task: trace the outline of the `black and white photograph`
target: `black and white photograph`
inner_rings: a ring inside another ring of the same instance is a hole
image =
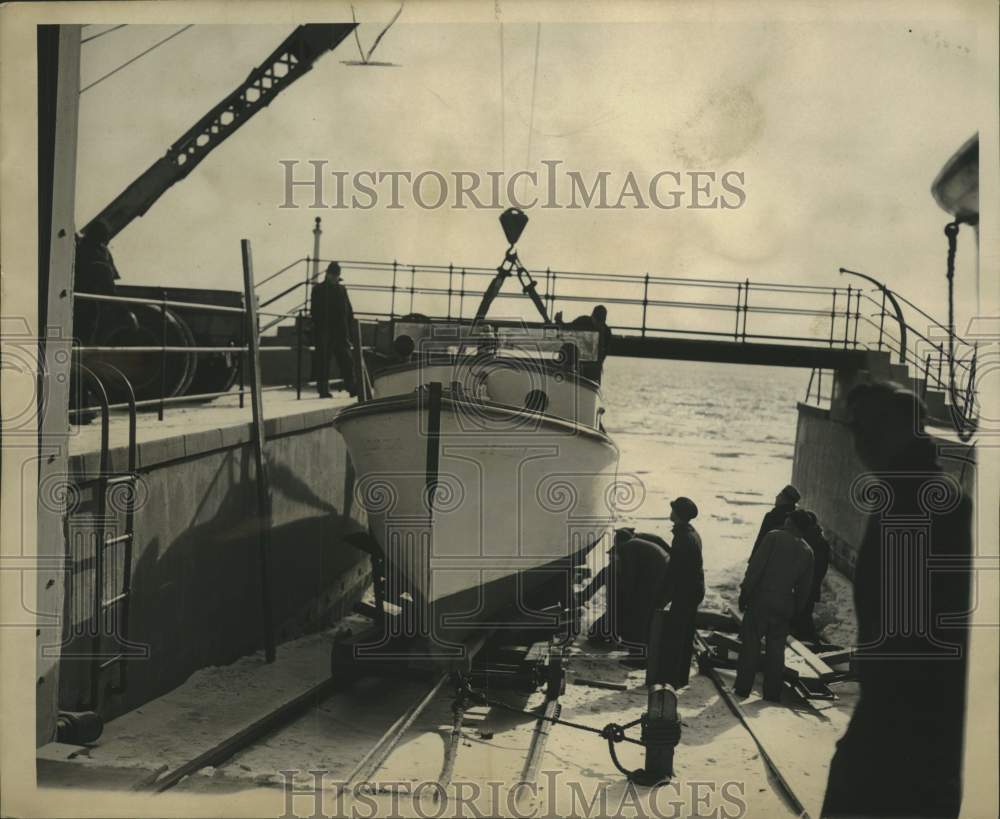
[[[3,816],[532,817],[994,817],[999,814],[1000,656],[1000,380],[1000,15],[991,0],[705,2],[160,2],[7,3],[0,6],[1,507],[0,712]]]

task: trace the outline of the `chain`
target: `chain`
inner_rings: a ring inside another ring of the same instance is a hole
[[[458,695],[481,704],[499,708],[516,714],[529,716],[544,721],[592,733],[608,740],[610,746],[622,741],[640,745],[644,745],[641,741],[624,735],[626,730],[637,725],[642,721],[642,717],[622,725],[612,722],[601,728],[565,720],[558,716],[549,717],[490,698],[483,693],[472,689],[464,679]]]

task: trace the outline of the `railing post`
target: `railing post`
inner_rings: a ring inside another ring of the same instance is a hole
[[[808,403],[809,399],[810,399],[813,382],[816,374],[816,368],[813,368],[810,373],[810,378],[807,387],[807,392],[805,398],[805,403]]]
[[[830,317],[831,317],[829,346],[832,348],[834,342],[835,328],[836,308],[838,291],[835,287],[832,292],[832,303]]]
[[[551,275],[551,294],[550,315],[554,316],[556,311],[555,310],[556,293],[557,275],[554,270]]]
[[[744,283],[743,318],[742,341],[746,343],[747,333],[748,307],[748,303],[750,284],[749,278],[747,277]]]
[[[642,315],[641,336],[646,337],[647,314],[648,302],[648,292],[650,275],[647,272],[644,277],[643,290]]]
[[[245,357],[248,344],[246,336],[246,305],[244,302],[244,313],[243,318],[240,324],[240,349],[238,355],[238,375],[239,397],[239,408],[243,409],[245,406],[245,368],[246,362]]]
[[[852,294],[852,289],[851,285],[848,285],[847,292],[847,298],[845,312],[845,326],[843,347],[846,349],[848,345],[850,316],[850,309]]]
[[[931,364],[931,355],[929,352],[925,358],[924,366],[925,370],[925,374],[921,397],[922,399],[926,399],[929,377],[929,372]]]
[[[394,260],[392,265],[393,273],[391,289],[390,319],[394,319],[394,314],[395,298],[397,287],[397,282],[398,264],[396,260]]]
[[[854,329],[853,342],[852,346],[856,349],[858,344],[857,338],[858,334],[858,327],[860,319],[860,312],[861,290],[860,288],[856,291],[855,314],[855,325]]]
[[[272,517],[272,510],[267,463],[264,448],[265,443],[264,420],[262,403],[258,329],[255,297],[254,293],[251,248],[249,240],[243,238],[241,245],[243,268],[245,309],[244,316],[250,352],[252,423],[256,474],[257,502],[258,547],[261,601],[262,639],[266,663],[273,663],[276,658],[276,650],[271,591],[270,553]]]
[[[160,367],[160,383],[158,413],[158,421],[164,421],[164,406],[166,386],[166,368],[167,324],[167,319],[166,290],[161,291],[161,344]]]
[[[740,320],[742,301],[743,283],[738,282],[735,326],[734,331],[734,341],[739,342]]]
[[[823,371],[821,367],[818,371],[817,386],[817,404],[822,404],[822,381]]]
[[[551,268],[547,267],[546,269],[545,296],[545,302],[547,306],[550,317],[553,316],[552,304],[553,296],[551,290],[551,283],[552,275]]]
[[[451,307],[452,297],[453,267],[452,263],[449,262],[448,271],[447,316],[449,321],[451,318]]]
[[[320,241],[322,233],[320,217],[316,217],[313,231],[314,241],[313,250],[314,268],[312,272],[314,280],[318,276],[319,272],[319,263],[321,254],[320,247]],[[306,301],[308,304],[308,285],[306,291]],[[307,280],[308,282],[309,269],[307,263]]]
[[[409,313],[413,313],[414,309],[415,280],[415,265],[411,265],[410,297]]]
[[[879,327],[878,348],[881,351],[883,343],[884,327],[884,321],[886,313],[885,309],[886,301],[886,292],[884,288],[882,290],[882,297],[880,317]]]
[[[464,301],[465,289],[466,271],[463,266],[460,273],[460,294],[459,317],[461,320],[464,316]]]
[[[939,344],[937,348],[938,356],[937,379],[937,383],[940,388],[943,384],[942,379],[942,371],[944,354],[943,345]]]
[[[304,311],[300,309],[296,317],[296,388],[297,400],[301,400],[302,386],[302,358]]]

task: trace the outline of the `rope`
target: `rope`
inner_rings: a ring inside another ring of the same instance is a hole
[[[96,34],[81,40],[81,45],[88,42],[95,40],[107,34],[125,27],[128,24],[119,24]]]
[[[96,80],[88,85],[80,89],[79,93],[81,94],[97,85],[143,57],[162,45],[193,27],[193,24],[189,24],[156,43],[142,52]]]
[[[539,22],[536,29],[536,38],[531,102],[529,119],[528,140],[525,169],[530,165],[530,160],[533,134],[534,128],[534,122],[536,91],[538,75],[541,23]],[[522,197],[524,194],[524,188],[528,182],[525,176],[522,188]]]

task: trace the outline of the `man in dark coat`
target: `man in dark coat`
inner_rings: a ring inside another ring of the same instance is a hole
[[[595,331],[598,333],[597,361],[581,361],[580,368],[581,375],[594,381],[600,383],[602,377],[603,363],[607,355],[608,346],[612,337],[612,332],[607,323],[607,308],[603,305],[596,305],[590,315],[579,316],[570,323],[571,328]]]
[[[659,545],[636,536],[633,529],[619,529],[615,535],[613,583],[615,587],[612,604],[612,624],[617,623],[617,634],[633,653],[642,653],[648,644],[651,621],[654,611],[663,607],[666,601],[666,576],[670,559]]]
[[[116,282],[120,277],[107,244],[110,237],[109,229],[103,221],[98,220],[90,226],[77,243],[74,267],[74,292],[104,295],[114,295]],[[87,299],[74,299],[74,333],[83,345],[93,344],[97,341],[101,319],[108,313],[109,304]]]
[[[316,378],[318,393],[323,398],[330,397],[329,384],[329,365],[331,354],[335,359],[345,388],[352,396],[356,395],[351,352],[350,333],[353,326],[354,316],[349,294],[340,281],[341,271],[339,263],[335,261],[328,264],[325,280],[313,287],[311,299],[311,313],[317,374]]]
[[[830,546],[825,537],[815,514],[808,510],[804,510],[812,523],[803,534],[803,538],[813,551],[814,558],[812,590],[805,608],[792,622],[792,633],[799,639],[810,641],[818,640],[818,635],[813,618],[814,607],[821,597],[823,582],[829,567],[830,553]]]
[[[758,546],[766,534],[771,531],[781,529],[789,515],[795,508],[801,496],[797,489],[789,483],[776,495],[773,509],[766,513],[763,519],[748,562],[756,551]]]
[[[670,519],[674,523],[669,565],[666,576],[665,596],[670,604],[669,611],[665,612],[656,668],[651,670],[649,682],[671,684],[676,690],[688,685],[695,632],[695,617],[705,593],[701,539],[691,522],[699,514],[696,504],[689,498],[679,497],[672,501]]]
[[[858,628],[857,650],[853,659],[860,685],[860,696],[849,725],[832,759],[822,816],[957,816],[961,805],[972,546],[972,504],[956,480],[942,471],[933,442],[923,435],[923,405],[912,392],[892,384],[879,383],[859,386],[847,396],[855,449],[863,465],[872,471],[860,474],[851,488],[852,501],[870,514],[855,568],[854,597]]]
[[[741,588],[739,607],[744,614],[740,636],[741,646],[734,690],[739,696],[748,697],[752,688],[758,664],[762,637],[766,641],[763,695],[766,700],[780,702],[784,665],[785,645],[792,618],[805,607],[812,588],[813,557],[811,549],[802,538],[802,534],[809,524],[809,519],[803,510],[795,510],[788,517],[782,529],[771,531],[765,535],[750,561]]]

